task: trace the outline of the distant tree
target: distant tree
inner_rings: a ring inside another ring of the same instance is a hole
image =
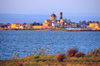
[[[99,21],[95,21],[99,24],[100,22]]]
[[[27,24],[25,21],[24,24]]]
[[[86,23],[85,19],[83,22],[82,20],[82,24],[86,24]]]
[[[7,25],[2,25],[4,26],[0,26],[3,28],[7,27]]]
[[[35,25],[42,25],[40,23],[34,22],[32,25],[34,26]]]
[[[9,24],[10,26],[10,23],[6,23]]]
[[[88,24],[93,22],[92,21],[88,21],[86,24],[86,25],[90,25]]]

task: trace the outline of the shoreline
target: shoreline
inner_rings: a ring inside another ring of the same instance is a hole
[[[41,30],[45,31],[43,30],[48,31],[100,31],[100,29],[58,29],[55,28],[51,29],[0,29],[1,30],[34,30],[38,31],[40,30],[43,31]]]

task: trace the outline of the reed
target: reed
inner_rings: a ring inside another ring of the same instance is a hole
[[[60,53],[57,58],[57,59],[59,62],[63,62],[64,58],[65,60],[65,55],[62,53]]]
[[[74,48],[70,48],[67,52],[67,56],[69,57],[73,57],[76,53],[77,52],[79,51],[73,47]]]

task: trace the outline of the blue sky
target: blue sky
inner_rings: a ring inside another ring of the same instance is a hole
[[[97,16],[95,17],[100,16],[100,0],[0,0],[0,13],[4,13],[19,14],[23,14],[38,15],[51,15],[53,11],[56,15],[60,16],[59,15],[59,12],[63,12],[63,16]]]
[[[68,14],[69,16],[69,14],[78,16],[78,15],[80,16],[81,15],[85,16],[83,15],[89,16],[96,15],[94,16],[99,16],[100,14],[100,0],[0,0],[0,13],[7,13],[22,14],[48,14],[48,15],[52,13],[52,12],[60,14],[59,13],[60,11],[67,15]]]

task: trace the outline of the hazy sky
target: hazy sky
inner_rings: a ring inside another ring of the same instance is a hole
[[[66,17],[67,15],[70,16],[100,16],[100,0],[0,0],[0,13],[6,13],[21,14],[35,14],[48,15],[52,14],[53,11],[55,14],[59,14],[59,12],[63,12],[63,13]]]

